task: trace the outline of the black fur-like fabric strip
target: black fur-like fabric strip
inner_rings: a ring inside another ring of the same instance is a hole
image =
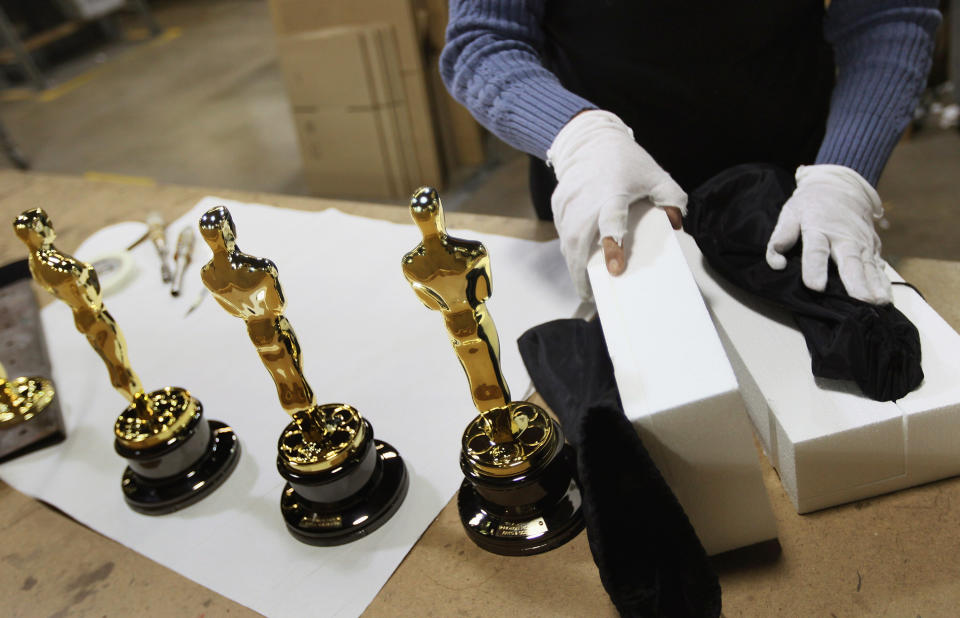
[[[710,567],[704,550],[682,508],[651,459],[623,410],[599,321],[555,320],[528,330],[518,341],[521,355],[539,393],[559,419],[567,440],[575,448],[588,540],[603,585],[620,614],[629,617],[711,617],[720,616],[721,592],[717,577]]]

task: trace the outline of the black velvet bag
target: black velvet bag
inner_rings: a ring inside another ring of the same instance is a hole
[[[518,341],[521,355],[539,393],[559,419],[565,435],[575,451],[589,545],[604,586],[621,615],[632,617],[719,617],[721,601],[719,581],[707,562],[706,554],[682,508],[660,474],[623,410],[600,324],[576,319],[553,321],[530,329]]]
[[[881,401],[891,401],[902,397],[917,387],[923,380],[919,334],[915,326],[893,305],[877,306],[847,296],[834,262],[830,260],[826,290],[822,293],[810,290],[802,284],[800,242],[786,255],[787,267],[779,272],[770,268],[765,260],[766,246],[782,207],[795,188],[793,176],[772,165],[748,164],[731,168],[713,177],[690,194],[684,228],[696,241],[708,264],[731,283],[791,312],[807,343],[813,375],[823,378],[853,380],[868,397]]]

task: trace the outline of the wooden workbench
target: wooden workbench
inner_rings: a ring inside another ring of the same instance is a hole
[[[955,616],[960,612],[960,478],[948,480],[799,517],[780,486],[777,474],[757,451],[779,529],[781,542],[733,552],[714,558],[723,589],[725,616],[848,616],[852,615]],[[82,615],[246,616],[257,614],[92,531],[0,482],[0,614],[17,616]],[[534,557],[506,558],[480,551],[464,536],[452,501],[430,526],[365,613],[369,616],[459,616],[504,615],[547,616],[614,616],[615,612],[600,584],[583,534],[554,552]],[[99,227],[125,220],[142,220],[148,211],[159,210],[171,221],[207,195],[314,211],[334,206],[348,213],[406,222],[406,208],[209,189],[96,182],[70,177],[0,171],[0,225],[8,225],[20,211],[39,206],[48,210],[59,234],[58,245],[69,252]],[[905,259],[897,264],[899,272],[925,292],[928,301],[957,329],[960,321],[960,263]],[[449,225],[536,239],[553,238],[552,226],[534,221],[449,213]],[[0,234],[0,264],[24,257],[23,248],[7,226]],[[304,594],[304,616],[322,615],[322,598]]]

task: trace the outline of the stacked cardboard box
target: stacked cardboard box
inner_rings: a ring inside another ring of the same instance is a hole
[[[388,50],[394,46],[391,27],[383,25],[331,28],[281,38],[279,42],[280,60],[298,134],[305,175],[312,192],[319,194],[337,194],[370,197],[398,197],[408,192],[420,171],[409,126],[405,121],[406,105],[402,91],[391,77],[395,72],[389,69],[392,57]]]
[[[452,98],[447,91],[441,79],[439,71],[439,57],[445,43],[445,32],[449,16],[448,0],[418,0],[423,4],[419,11],[426,16],[426,32],[428,85],[434,106],[444,163],[448,172],[452,175],[458,170],[468,170],[482,164],[485,160],[485,154],[483,130],[466,109]]]
[[[278,41],[278,53],[295,119],[308,184],[315,194],[389,198],[404,198],[420,185],[442,186],[449,171],[464,164],[480,164],[483,150],[476,145],[468,156],[457,156],[452,126],[465,135],[462,113],[454,123],[446,103],[438,110],[438,97],[448,97],[444,91],[437,92],[436,63],[427,64],[429,14],[416,10],[412,0],[270,0]],[[476,127],[474,137],[480,145],[481,132]]]

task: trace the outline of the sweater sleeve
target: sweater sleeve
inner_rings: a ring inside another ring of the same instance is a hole
[[[511,146],[544,159],[555,136],[570,119],[582,110],[596,108],[591,103],[565,89],[554,74],[543,66],[540,55],[544,40],[541,22],[545,0],[451,0],[446,44],[440,57],[440,72],[447,87],[453,97],[465,106],[480,123]]]
[[[874,186],[911,116],[931,66],[935,31],[940,21],[937,0],[832,0],[824,25],[825,38],[834,48],[838,74],[831,102],[826,132],[815,162],[844,165],[857,171]]]

